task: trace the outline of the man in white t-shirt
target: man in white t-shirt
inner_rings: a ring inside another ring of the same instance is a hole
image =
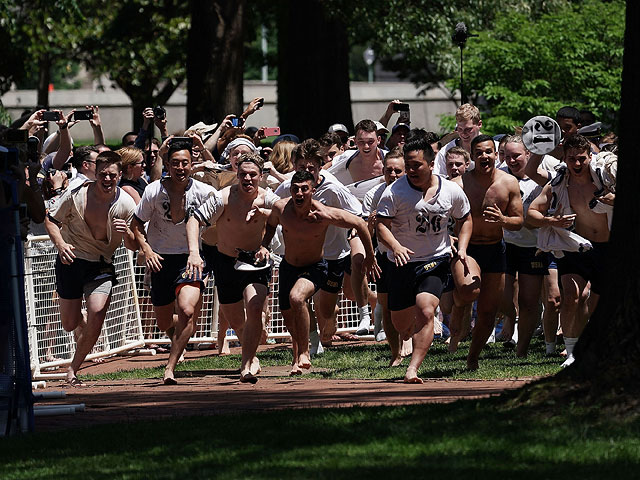
[[[211,196],[194,213],[187,223],[187,238],[189,245],[189,257],[187,263],[187,274],[195,272],[196,276],[201,276],[206,263],[212,263],[215,278],[219,280],[217,286],[221,312],[234,330],[241,336],[242,354],[240,377],[241,382],[256,383],[260,367],[256,354],[263,329],[262,314],[266,307],[271,269],[268,261],[269,251],[261,245],[265,232],[267,217],[273,204],[281,198],[270,191],[259,188],[264,162],[260,155],[253,153],[244,153],[237,162],[237,183],[220,190],[221,204],[217,196]],[[214,222],[218,228],[218,241],[210,256],[205,256],[204,250],[201,258],[199,240],[201,226],[211,226]]]
[[[446,154],[449,149],[458,146],[464,148],[467,152],[471,153],[470,146],[473,139],[480,134],[480,130],[482,126],[479,109],[471,104],[463,104],[457,110],[455,115],[456,121],[456,126],[455,130],[458,134],[459,138],[455,139],[448,143],[439,150],[435,158],[434,167],[434,173],[441,175],[446,176]]]
[[[96,157],[96,181],[90,181],[73,189],[68,188],[51,208],[45,221],[45,227],[58,251],[55,268],[57,292],[59,296],[62,327],[69,332],[79,328],[76,350],[66,378],[68,383],[73,386],[80,385],[76,373],[99,337],[109,304],[112,286],[117,283],[112,258],[124,238],[126,247],[135,250],[137,245],[128,225],[131,221],[135,207],[135,201],[117,186],[121,176],[121,159],[117,153],[108,151]],[[82,314],[82,300],[83,294],[86,302],[87,316],[85,321]]]
[[[406,175],[400,178],[385,190],[377,207],[377,228],[378,238],[388,249],[388,258],[395,265],[390,268],[389,289],[389,306],[392,322],[404,340],[413,336],[413,354],[404,379],[405,383],[423,383],[417,373],[433,340],[434,330],[434,314],[443,290],[451,280],[450,263],[452,252],[450,237],[447,228],[449,217],[453,216],[459,224],[458,251],[457,261],[466,265],[466,250],[472,229],[469,201],[460,186],[433,173],[434,152],[425,136],[417,136],[404,144],[404,151]]]
[[[154,306],[158,327],[167,333],[171,341],[171,348],[163,380],[165,385],[176,385],[174,370],[193,332],[201,304],[201,290],[204,286],[202,276],[185,271],[189,252],[186,234],[186,224],[193,212],[211,196],[222,202],[218,192],[212,187],[191,178],[191,143],[179,140],[170,143],[167,162],[169,175],[148,185],[137,207],[132,225],[134,233],[146,260],[146,265],[151,271],[151,299]],[[174,321],[174,302],[178,308],[177,322]],[[146,233],[144,223],[148,222]]]

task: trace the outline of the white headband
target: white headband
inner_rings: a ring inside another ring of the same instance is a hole
[[[227,146],[221,155],[222,160],[228,160],[230,154],[233,149],[239,146],[244,145],[249,147],[254,154],[257,150],[254,144],[250,140],[243,138],[237,138],[230,142]]]

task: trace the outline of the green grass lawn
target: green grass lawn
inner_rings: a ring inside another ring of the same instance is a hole
[[[439,342],[434,342],[418,374],[424,378],[471,379],[494,379],[541,376],[557,373],[563,360],[561,356],[547,357],[544,353],[544,341],[535,338],[532,343],[529,356],[525,359],[517,358],[513,349],[507,349],[500,343],[487,345],[481,357],[480,368],[474,372],[466,371],[466,356],[468,352],[469,342],[462,342],[457,353],[453,354],[448,353],[446,344]],[[405,359],[402,366],[398,368],[388,368],[389,358],[389,349],[386,343],[361,345],[337,345],[326,350],[324,354],[313,359],[313,364],[319,371],[304,376],[332,379],[402,379],[409,359]],[[187,361],[177,367],[179,371],[196,371],[238,369],[240,364],[240,355],[221,356],[213,355],[199,359]],[[108,374],[80,377],[88,379],[162,378],[163,368],[114,372]],[[258,355],[262,366],[282,366],[289,365],[291,361],[290,346],[284,343],[282,348],[265,351]]]
[[[347,478],[351,480],[360,478],[539,479],[579,479],[636,478],[640,463],[640,420],[602,420],[599,409],[587,409],[569,406],[554,416],[527,406],[507,409],[498,397],[479,401],[471,400],[444,405],[302,410],[194,417],[130,424],[102,426],[0,439],[0,478],[6,479],[156,479]]]

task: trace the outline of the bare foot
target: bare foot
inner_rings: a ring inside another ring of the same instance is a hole
[[[185,360],[185,352],[183,351],[177,363],[179,364],[184,362]]]
[[[68,370],[67,373],[66,378],[66,382],[69,386],[74,387],[83,387],[84,383],[79,380],[76,375],[72,370]]]
[[[293,376],[302,375],[302,371],[298,365],[297,363],[293,363],[290,371],[289,376]]]
[[[104,363],[104,358],[98,357],[100,358],[95,358],[91,359],[91,362],[95,364],[100,364]]]
[[[298,358],[298,362],[297,363],[299,367],[304,369],[308,369],[311,367],[311,363],[309,357],[307,353],[301,353]]]
[[[411,368],[408,368],[404,378],[404,383],[415,384],[422,384],[424,383],[422,379],[418,377],[417,372],[415,369],[410,367]]]
[[[48,362],[58,362],[63,360],[51,354],[49,354],[45,357],[45,361]]]
[[[248,383],[255,384],[258,382],[258,378],[251,373],[251,372],[248,371],[244,373],[241,372],[240,378],[240,382],[244,383]]]
[[[219,349],[219,355],[229,355],[230,353],[229,341],[224,341]]]
[[[261,366],[259,361],[257,357],[254,357],[251,364],[249,368],[249,372],[253,375],[257,375],[261,373]]]
[[[401,365],[403,358],[400,356],[397,357],[392,359],[389,365],[391,367],[397,367]]]
[[[169,370],[165,370],[163,380],[164,385],[176,385],[177,381],[174,376],[174,372]]]
[[[401,345],[400,348],[400,354],[402,357],[406,357],[411,355],[413,350],[412,340],[404,340]]]

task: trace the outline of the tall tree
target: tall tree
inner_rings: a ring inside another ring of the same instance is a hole
[[[615,125],[620,104],[620,86],[622,66],[625,9],[624,0],[603,1],[597,0],[586,0],[568,8],[545,14],[533,21],[523,13],[505,12],[498,15],[492,28],[481,33],[479,38],[470,40],[465,53],[465,75],[468,90],[473,92],[476,98],[482,95],[484,111],[483,130],[490,134],[511,131],[514,125],[521,125],[532,116],[538,114],[554,115],[558,108],[567,105],[593,110],[599,120]],[[580,32],[574,36],[568,32]]]
[[[185,77],[185,63],[186,39],[189,26],[189,13],[186,5],[178,0],[157,0],[153,2],[146,0],[115,0],[109,3],[109,8],[97,10],[88,15],[86,27],[93,34],[83,45],[84,57],[89,67],[98,72],[107,74],[131,99],[133,110],[133,123],[136,130],[142,123],[141,111],[146,107],[165,104]]]
[[[637,113],[640,108],[640,99],[637,94],[637,86],[640,82],[640,4],[634,0],[626,3],[626,25],[624,45],[624,64],[622,76],[619,153],[615,207],[608,256],[605,287],[597,308],[579,341],[575,351],[576,361],[567,371],[567,376],[574,381],[585,382],[595,395],[637,392],[640,388],[640,278],[638,271],[640,260],[638,249],[640,242],[640,225],[636,220],[640,204],[636,189],[640,183],[640,164],[637,160]]]
[[[229,2],[222,0],[203,1],[199,0],[191,0],[189,4],[191,17],[191,26],[188,36],[187,63],[187,123],[192,124],[201,120],[207,123],[218,122],[227,114],[234,113],[238,115],[242,112],[243,94],[243,21],[245,4],[244,0]]]
[[[302,138],[320,136],[334,122],[344,123],[351,131],[353,128],[349,82],[348,58],[349,48],[346,29],[342,19],[329,16],[319,0],[302,1],[288,0],[279,3],[278,46],[278,110],[281,132],[294,133]]]
[[[51,82],[51,69],[58,61],[72,59],[78,54],[79,44],[90,32],[82,28],[84,17],[82,10],[87,4],[81,0],[61,0],[53,2],[41,0],[28,0],[24,1],[6,0],[0,3],[0,24],[1,28],[0,39],[1,50],[0,57],[0,93],[7,90],[13,81],[18,80],[27,73],[35,73],[37,77],[37,104],[45,107],[49,106],[49,86]]]

